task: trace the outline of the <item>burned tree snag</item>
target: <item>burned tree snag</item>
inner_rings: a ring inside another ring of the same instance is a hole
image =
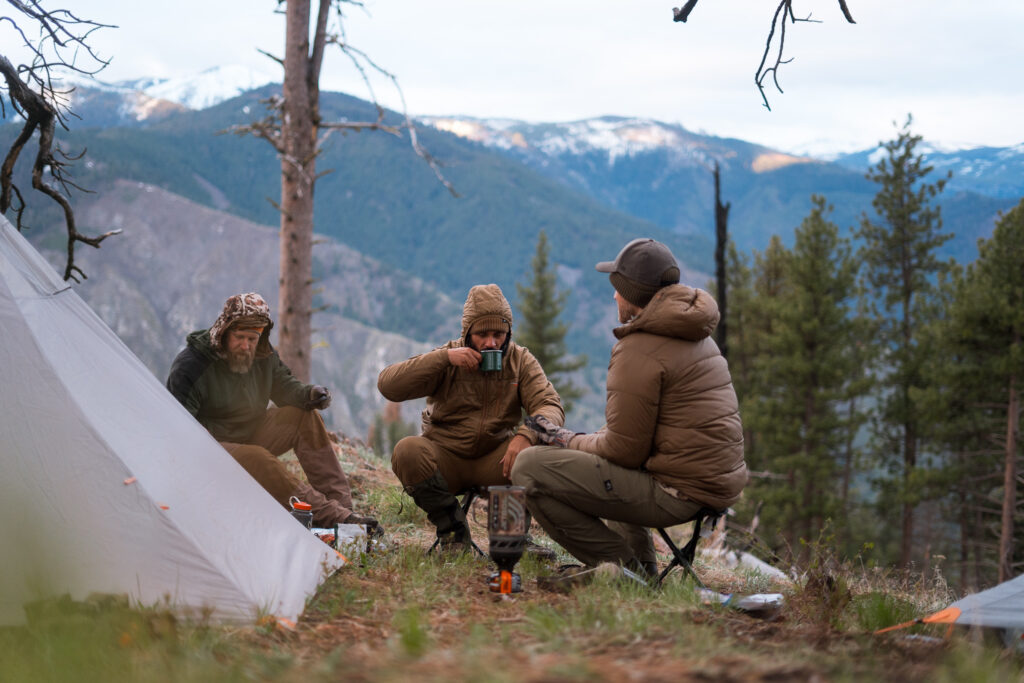
[[[720,197],[720,171],[719,164],[715,162],[713,172],[715,192],[715,223],[716,243],[715,252],[717,300],[720,314],[720,321],[716,331],[716,340],[723,356],[728,358],[727,349],[727,294],[726,255],[728,240],[728,214],[732,203],[722,204]]]

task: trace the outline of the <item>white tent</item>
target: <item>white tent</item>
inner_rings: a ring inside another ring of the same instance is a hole
[[[186,613],[207,613],[215,621],[246,622],[265,615],[295,621],[322,580],[345,562],[341,556],[303,528],[224,451],[7,220],[0,216],[0,626],[23,623],[25,602],[65,595],[79,601],[94,593],[127,595],[139,605],[165,605]]]

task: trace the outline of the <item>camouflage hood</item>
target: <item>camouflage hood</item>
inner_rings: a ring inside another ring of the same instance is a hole
[[[473,286],[470,290],[463,308],[461,338],[465,345],[469,346],[469,335],[474,326],[478,326],[475,331],[490,329],[506,331],[511,338],[513,316],[511,308],[499,287],[495,284]]]
[[[271,318],[268,304],[259,294],[252,292],[230,296],[227,300],[221,313],[209,330],[210,345],[216,353],[224,352],[223,344],[224,336],[232,326],[264,327],[256,350],[256,358],[268,357],[272,350],[269,340],[269,335],[274,323]]]

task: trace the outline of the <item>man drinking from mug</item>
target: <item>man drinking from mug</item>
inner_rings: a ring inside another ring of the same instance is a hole
[[[407,492],[435,526],[438,539],[445,548],[464,549],[471,540],[466,520],[455,495],[473,486],[505,485],[518,453],[538,441],[535,433],[520,423],[524,409],[528,415],[541,414],[557,426],[563,424],[564,414],[558,395],[534,356],[527,349],[512,342],[512,310],[497,284],[490,284],[471,287],[463,308],[461,337],[426,353],[386,367],[380,374],[377,388],[386,399],[396,402],[426,397],[426,407],[422,415],[422,435],[407,437],[396,443],[392,457],[393,470]]]

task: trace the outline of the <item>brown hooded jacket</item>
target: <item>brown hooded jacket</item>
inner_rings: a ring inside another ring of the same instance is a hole
[[[521,423],[522,412],[543,415],[558,426],[564,423],[564,413],[557,393],[534,356],[525,348],[511,341],[512,310],[497,284],[474,286],[469,292],[463,310],[461,337],[431,351],[388,366],[379,374],[378,389],[386,399],[396,402],[425,397],[428,403],[422,414],[422,434],[457,456],[473,459],[488,454],[515,434],[520,434],[536,444],[536,435]],[[469,345],[468,336],[473,324],[484,318],[498,317],[507,323],[509,335],[505,345],[500,372],[485,372],[453,366],[448,359],[448,350]]]
[[[598,455],[623,467],[648,470],[657,481],[688,498],[720,510],[736,502],[748,479],[743,454],[743,440],[738,405],[727,363],[710,335],[720,319],[716,302],[707,292],[680,284],[663,287],[632,321],[613,330],[619,340],[613,348],[607,378],[606,426],[597,433],[573,436],[569,447]]]

